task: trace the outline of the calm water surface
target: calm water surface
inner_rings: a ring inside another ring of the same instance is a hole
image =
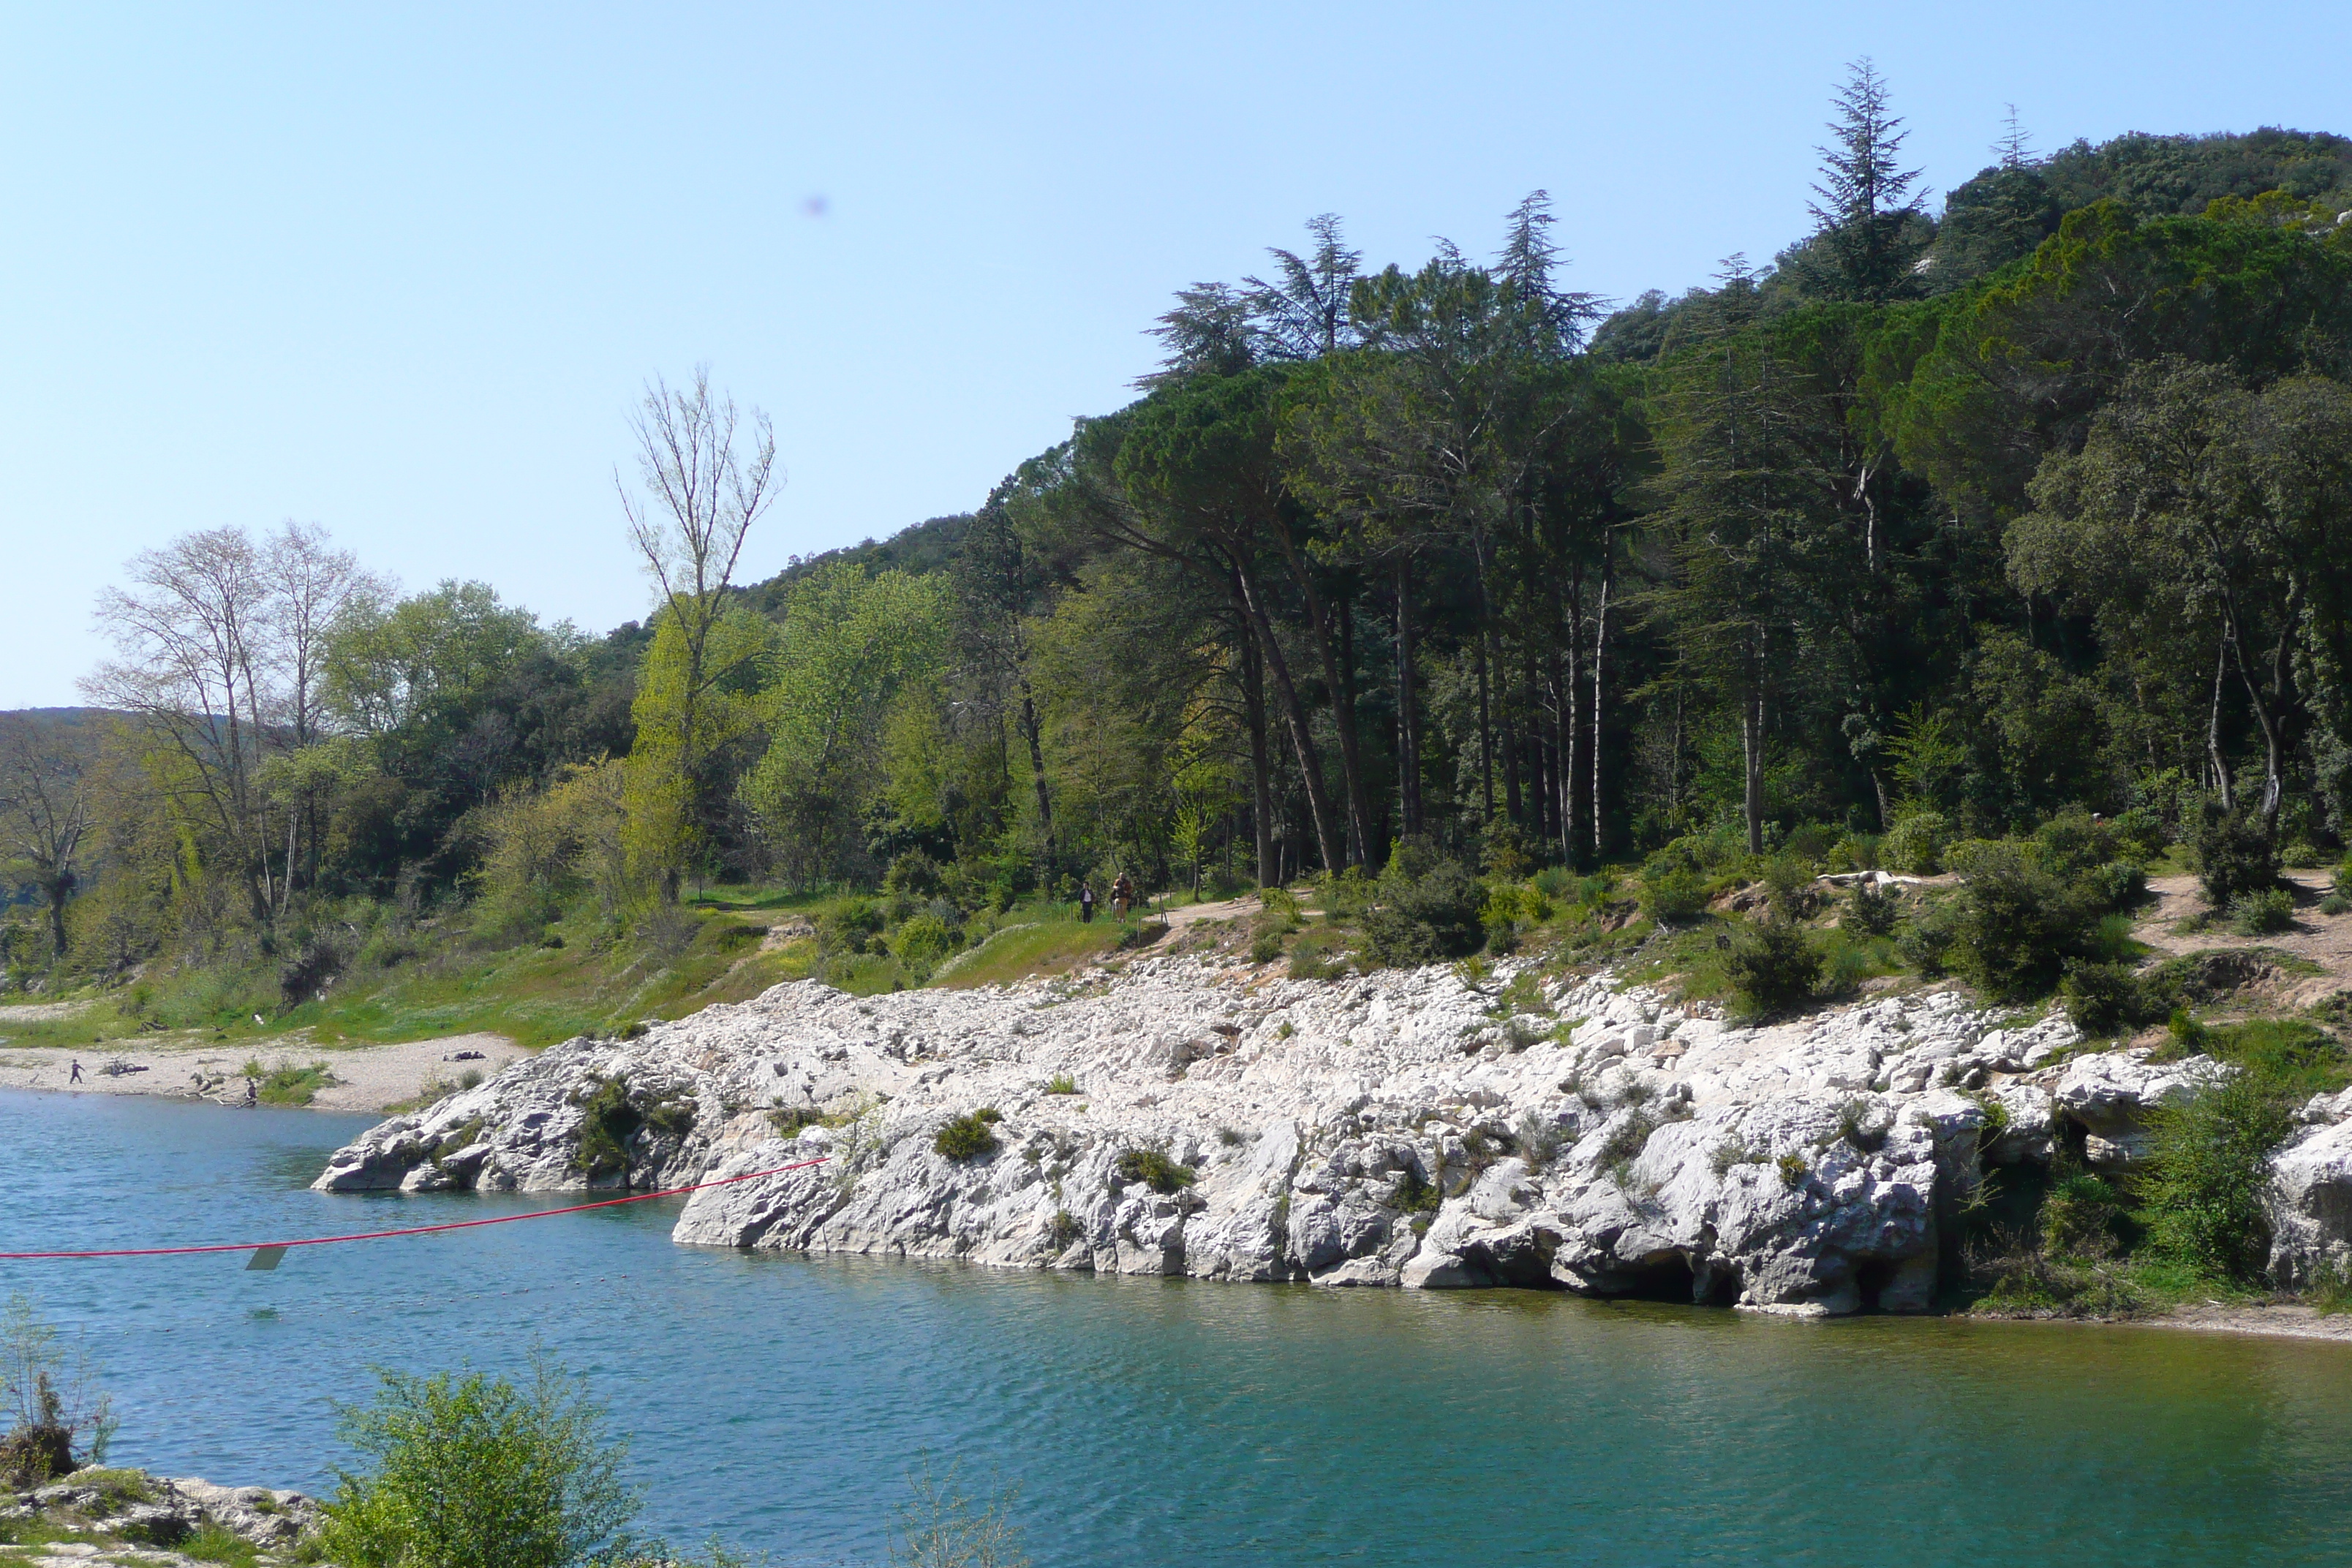
[[[125,1416],[118,1458],[174,1473],[320,1489],[337,1458],[330,1401],[365,1393],[369,1366],[518,1368],[540,1342],[590,1381],[635,1442],[631,1468],[649,1489],[648,1524],[686,1540],[713,1532],[792,1564],[878,1561],[909,1469],[922,1462],[1020,1485],[1017,1510],[1040,1565],[1485,1563],[1972,1564],[2063,1557],[2070,1563],[2352,1563],[2352,1350],[2168,1332],[1873,1319],[1816,1325],[1523,1293],[1412,1294],[1051,1276],[882,1261],[740,1256],[670,1246],[671,1202],[454,1234],[295,1252],[276,1273],[245,1272],[242,1257],[0,1266],[0,1289],[26,1290],[54,1321],[84,1327]],[[330,1196],[302,1190],[327,1153],[366,1119],[0,1091],[0,1250],[255,1239],[464,1218],[562,1201]]]

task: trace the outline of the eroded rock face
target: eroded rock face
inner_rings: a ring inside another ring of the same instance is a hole
[[[2266,1203],[2273,1233],[2269,1268],[2275,1282],[2288,1289],[2307,1289],[2326,1278],[2352,1278],[2352,1121],[2340,1119],[2312,1126],[2288,1142],[2272,1159],[2273,1183]],[[2352,1090],[2342,1098],[2352,1101]]]
[[[953,1258],[997,1265],[1348,1285],[1536,1285],[1602,1294],[1642,1292],[1799,1313],[1926,1306],[1934,1285],[1939,1228],[1978,1179],[1981,1152],[2046,1159],[2057,1117],[2050,1079],[2026,1065],[2074,1042],[2063,1021],[2005,1031],[1952,991],[1906,996],[1764,1029],[1733,1028],[1599,980],[1559,984],[1539,1010],[1506,1017],[1498,997],[1439,967],[1336,982],[1294,982],[1182,957],[1000,990],[910,992],[863,1000],[803,982],[619,1042],[570,1041],[418,1114],[388,1121],[337,1154],[317,1184],[322,1189],[550,1191],[607,1184],[648,1188],[827,1163],[698,1192],[673,1233],[681,1244]],[[590,1175],[582,1134],[606,1084],[627,1086],[626,1165]],[[1000,1112],[993,1152],[960,1162],[933,1147],[946,1120],[986,1106]],[[1190,1178],[1150,1182],[1126,1156],[1152,1150]]]

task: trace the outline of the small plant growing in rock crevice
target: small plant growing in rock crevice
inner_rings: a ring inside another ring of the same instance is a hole
[[[1810,1173],[1810,1167],[1802,1156],[1792,1152],[1780,1156],[1776,1163],[1776,1169],[1784,1186],[1793,1189],[1801,1184]]]
[[[1390,1200],[1390,1205],[1404,1214],[1434,1213],[1442,1205],[1443,1195],[1438,1185],[1424,1178],[1419,1170],[1408,1167],[1400,1177]]]
[[[596,1079],[593,1088],[574,1094],[572,1102],[583,1111],[573,1163],[593,1180],[628,1169],[627,1142],[645,1123],[644,1114],[631,1102],[625,1077]]]
[[[1127,1150],[1118,1156],[1114,1166],[1114,1173],[1122,1183],[1139,1183],[1157,1193],[1166,1195],[1192,1185],[1196,1178],[1192,1168],[1175,1162],[1163,1151],[1145,1148]]]
[[[1062,1096],[1076,1095],[1080,1092],[1079,1087],[1074,1078],[1066,1073],[1058,1073],[1049,1079],[1044,1090],[1046,1095]]]
[[[953,1118],[941,1127],[934,1141],[935,1151],[952,1161],[966,1162],[994,1152],[1000,1145],[991,1128],[1001,1120],[1001,1113],[991,1106]]]

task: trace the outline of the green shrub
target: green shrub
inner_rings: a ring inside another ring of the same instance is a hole
[[[1948,839],[1948,825],[1945,817],[1934,812],[1915,812],[1901,818],[1879,841],[1878,851],[1882,864],[1895,871],[1916,875],[1934,875],[1942,869],[1941,857]]]
[[[1821,978],[1825,958],[1802,924],[1779,915],[1750,925],[1738,936],[1723,963],[1741,1016],[1754,1020],[1790,1009],[1810,997]]]
[[[933,1141],[936,1152],[956,1162],[968,1162],[994,1152],[1000,1145],[991,1126],[1002,1118],[991,1108],[954,1117],[942,1126]]]
[[[2069,1016],[2086,1035],[2109,1036],[2164,1018],[2171,1010],[2170,1004],[2140,978],[2128,964],[2114,963],[2074,962],[2066,965],[2059,994]]]
[[[829,953],[856,954],[873,951],[885,923],[884,911],[875,900],[859,896],[848,896],[835,900],[818,912],[814,921],[821,947]]]
[[[1171,1194],[1195,1183],[1195,1174],[1192,1168],[1175,1162],[1160,1149],[1128,1149],[1118,1156],[1113,1168],[1117,1176],[1123,1183],[1139,1183],[1161,1194]]]
[[[2052,1251],[2064,1258],[2098,1259],[2115,1256],[2120,1246],[2119,1229],[2126,1215],[2123,1196],[2104,1178],[2071,1169],[2057,1173],[2039,1211],[2043,1244]]]
[[[1463,957],[1480,949],[1486,936],[1479,919],[1486,894],[1466,865],[1440,856],[1422,842],[1408,838],[1398,845],[1377,884],[1377,904],[1363,916],[1363,930],[1372,955],[1381,963],[1399,966],[1430,963]]]
[[[2269,830],[2259,815],[2242,810],[2228,813],[2209,802],[2194,841],[2195,861],[2210,910],[2228,911],[2242,895],[2270,890],[2278,883],[2279,858]]]
[[[2333,890],[2321,900],[2319,907],[2322,913],[2333,917],[2352,913],[2352,895],[2341,890]]]
[[[2247,1281],[2257,1279],[2266,1262],[2269,1235],[2264,1199],[2269,1182],[2268,1155],[2292,1127],[2288,1103],[2253,1072],[2241,1072],[2179,1102],[2158,1107],[2149,1114],[2150,1173],[2141,1188],[2151,1242],[2158,1251],[2208,1276]]]
[[[927,900],[943,897],[947,889],[946,879],[937,863],[920,850],[908,850],[894,858],[884,877],[883,887],[886,891],[917,900]]]
[[[2086,893],[2104,908],[2112,910],[2128,910],[2145,899],[2147,880],[2145,868],[2132,862],[2116,859],[2093,867],[2080,874],[2080,882]]]
[[[1927,907],[1914,920],[1901,928],[1895,939],[1896,951],[1903,960],[1924,977],[1934,978],[1948,972],[1958,923],[1954,911],[1945,903]]]
[[[1832,872],[1848,872],[1875,869],[1881,866],[1881,837],[1875,835],[1849,833],[1836,840],[1829,848],[1824,858],[1826,868]]]
[[[1707,883],[1698,873],[1683,868],[1645,868],[1641,878],[1641,903],[1643,913],[1661,925],[1684,924],[1693,921],[1705,911],[1707,900]]]
[[[2273,934],[2290,929],[2294,922],[2292,899],[2284,888],[2272,887],[2240,893],[2229,903],[2228,910],[2231,926],[2239,933],[2251,936]]]
[[[1988,845],[1979,853],[1954,909],[1949,964],[1990,996],[2002,999],[2022,999],[2044,994],[2057,983],[2067,960],[2098,959],[2099,921],[2103,912],[2094,899],[2063,882],[2008,845]]]
[[[2060,813],[2042,824],[2031,837],[2032,851],[2035,859],[2047,870],[2063,879],[2072,879],[2118,858],[2119,846],[2112,829],[2080,809]]]
[[[1054,1075],[1045,1087],[1045,1092],[1049,1095],[1075,1095],[1080,1092],[1077,1083],[1070,1074],[1063,1073]]]
[[[522,1389],[478,1373],[422,1377],[383,1369],[373,1405],[341,1408],[341,1436],[372,1466],[364,1474],[338,1469],[336,1493],[323,1505],[322,1547],[347,1568],[567,1568],[624,1555],[639,1497],[620,1479],[626,1442],[606,1439],[604,1415],[580,1384],[541,1361],[531,1382]]]
[[[961,948],[960,935],[937,914],[924,913],[908,920],[889,939],[888,947],[912,980],[919,984],[929,977],[940,963]]]
[[[2115,841],[2126,855],[2142,862],[2152,860],[2163,854],[2171,840],[2162,814],[2148,806],[2134,806],[2116,816],[2106,824]]]
[[[1261,934],[1254,938],[1249,953],[1250,961],[1256,964],[1271,963],[1280,959],[1285,952],[1281,936],[1269,932]]]
[[[1894,931],[1900,914],[1899,900],[1868,880],[1855,882],[1851,890],[1841,923],[1845,928],[1866,936],[1885,936]]]

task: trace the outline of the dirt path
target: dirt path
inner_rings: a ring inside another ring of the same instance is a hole
[[[2290,1007],[2307,1006],[2352,985],[2352,915],[2328,916],[2318,905],[2334,884],[2331,872],[2296,869],[2284,873],[2294,900],[2294,925],[2287,931],[2263,937],[2243,937],[2220,924],[2195,932],[2178,929],[2188,920],[2205,911],[2205,903],[2194,876],[2158,877],[2147,884],[2155,900],[2134,928],[2133,937],[2163,953],[2177,954],[2220,949],[2269,948],[2317,964],[2320,975],[2286,976],[2275,993],[2278,1003]]]
[[[530,1054],[501,1036],[472,1034],[392,1045],[352,1047],[320,1047],[298,1034],[271,1040],[227,1044],[151,1042],[134,1049],[118,1049],[115,1042],[81,1049],[0,1046],[0,1088],[144,1095],[242,1104],[245,1094],[244,1063],[256,1058],[267,1068],[323,1063],[335,1081],[319,1090],[309,1109],[339,1111],[377,1111],[416,1098],[435,1080],[453,1085],[469,1068],[488,1076],[507,1062]],[[109,1073],[103,1069],[111,1062],[143,1070]],[[480,1052],[480,1059],[457,1060],[459,1052]],[[72,1064],[80,1063],[81,1081],[73,1081]]]

